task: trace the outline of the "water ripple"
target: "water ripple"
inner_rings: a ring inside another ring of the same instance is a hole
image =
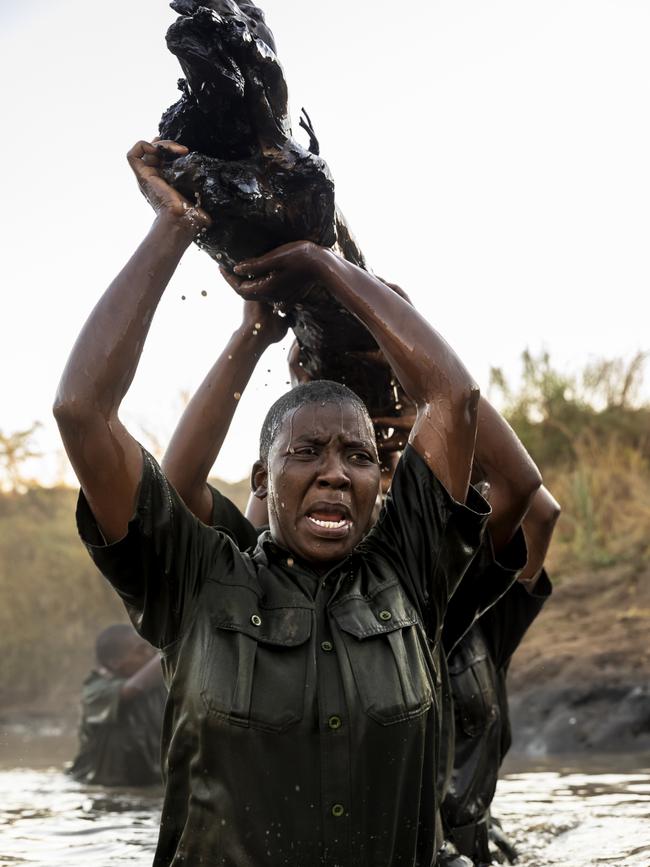
[[[493,809],[520,850],[520,867],[647,867],[650,863],[650,774],[645,772],[592,774],[544,770],[509,775],[500,782]],[[160,791],[114,790],[79,785],[54,768],[43,770],[0,771],[0,823],[3,829],[0,844],[0,867],[72,867],[91,864],[95,867],[114,867],[115,863],[149,867],[155,846],[160,812]]]

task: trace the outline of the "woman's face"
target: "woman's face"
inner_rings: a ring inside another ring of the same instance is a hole
[[[278,543],[312,565],[325,567],[342,559],[359,543],[371,526],[373,509],[380,486],[380,473],[373,428],[367,416],[353,402],[308,403],[286,414],[270,448],[266,481],[271,532]]]

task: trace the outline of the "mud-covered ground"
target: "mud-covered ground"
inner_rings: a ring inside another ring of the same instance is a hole
[[[586,751],[607,752],[641,752],[650,750],[650,566],[643,571],[633,570],[627,565],[561,579],[555,587],[553,595],[513,660],[509,676],[510,698],[514,735],[514,750],[533,757]]]

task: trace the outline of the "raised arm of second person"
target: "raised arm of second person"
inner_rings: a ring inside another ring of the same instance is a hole
[[[356,316],[370,331],[393,368],[403,387],[417,406],[417,417],[410,435],[411,444],[455,500],[464,502],[468,487],[476,433],[479,389],[460,359],[449,345],[409,303],[378,279],[327,249],[309,242],[296,242],[284,246],[260,258],[242,263],[234,269],[241,279],[238,290],[244,297],[290,303],[307,283],[317,281],[326,285],[338,302]]]
[[[213,496],[207,481],[211,469],[220,452],[240,398],[260,357],[268,346],[282,339],[287,332],[287,321],[274,313],[271,306],[262,302],[247,301],[244,305],[244,314],[242,322],[188,404],[175,430],[162,462],[163,470],[190,510],[206,524],[211,523],[213,508]]]
[[[54,412],[66,450],[90,506],[107,543],[124,537],[133,510],[142,470],[142,454],[140,446],[123,425],[118,415],[121,402],[133,379],[150,325],[160,299],[183,254],[197,233],[210,222],[207,214],[187,201],[163,181],[158,172],[161,148],[178,156],[187,153],[187,149],[173,142],[150,143],[141,141],[132,148],[127,158],[142,191],[156,212],[152,227],[134,254],[103,295],[88,318],[73,348],[59,386],[54,405]]]

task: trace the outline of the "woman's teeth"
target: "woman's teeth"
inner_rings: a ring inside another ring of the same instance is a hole
[[[319,519],[315,518],[311,516],[307,516],[310,521],[321,527],[329,529],[337,529],[342,528],[349,523],[346,519],[342,519],[335,521],[331,521]]]

